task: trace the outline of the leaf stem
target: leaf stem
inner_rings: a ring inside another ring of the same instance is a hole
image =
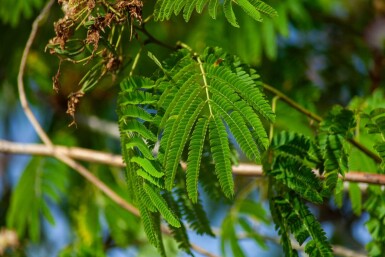
[[[201,72],[203,78],[204,86],[206,94],[207,99],[208,101],[208,105],[210,113],[210,117],[214,117],[210,103],[210,98],[208,90],[208,85],[205,71],[203,67],[203,65],[199,56],[197,54],[197,61],[198,61]]]
[[[129,74],[130,78],[132,76],[135,69],[138,63],[143,47],[141,47],[135,57],[132,65],[131,70]]]
[[[275,96],[272,100],[272,110],[274,114],[276,110],[276,106],[278,99],[279,101],[280,96]],[[269,141],[271,142],[273,138],[274,128],[274,123],[270,123],[269,136]]]

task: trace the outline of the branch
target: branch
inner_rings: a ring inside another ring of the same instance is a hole
[[[298,111],[304,114],[310,118],[320,123],[324,120],[319,116],[306,109],[280,91],[269,85],[265,84],[263,84],[264,89],[271,92],[272,93],[277,96],[289,105]],[[353,139],[348,139],[349,142],[361,151],[366,155],[378,163],[381,163],[382,161],[380,157],[365,146]]]
[[[122,160],[122,156],[78,147],[56,146],[50,147],[40,144],[25,144],[12,142],[0,139],[0,152],[4,153],[38,155],[55,157],[58,155],[64,155],[74,159],[120,167],[124,167],[125,166]],[[383,174],[369,173],[365,172],[349,171],[342,179],[347,182],[355,182],[368,184],[385,185],[385,175]],[[248,164],[243,163],[237,166],[233,166],[233,174],[241,176],[264,176],[262,165]],[[182,162],[182,167],[186,169],[186,164]],[[316,175],[319,172],[315,171]]]
[[[146,30],[144,24],[141,26],[134,26],[134,28],[139,31],[140,31],[145,34],[148,38],[144,43],[144,45],[146,45],[152,43],[156,44],[163,47],[173,51],[177,50],[177,47],[171,46],[157,39],[151,34]]]
[[[40,22],[45,18],[49,11],[55,1],[54,0],[50,0],[45,6],[41,12],[37,17],[33,23],[30,35],[25,46],[21,60],[17,79],[19,94],[19,98],[24,112],[41,140],[47,145],[51,146],[52,143],[48,136],[41,126],[32,112],[29,106],[25,91],[23,79],[27,60],[28,55],[33,42],[36,36]]]
[[[218,256],[213,254],[202,248],[197,245],[193,244],[191,244],[191,248],[195,251],[205,256],[210,257],[218,257]]]
[[[63,162],[75,170],[93,184],[97,187],[119,205],[130,212],[136,215],[139,215],[139,211],[135,207],[128,203],[122,198],[84,167],[73,160],[64,152],[56,149],[52,142],[35,117],[31,110],[27,99],[23,80],[27,58],[34,40],[36,36],[40,22],[44,19],[55,1],[54,0],[50,0],[37,17],[33,23],[30,35],[27,41],[22,57],[19,69],[18,78],[18,86],[20,102],[24,112],[38,135],[45,145],[43,146],[45,153],[41,155],[47,155],[55,157]],[[41,148],[34,150],[43,150]]]

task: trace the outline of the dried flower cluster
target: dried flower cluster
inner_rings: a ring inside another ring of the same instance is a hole
[[[18,237],[15,231],[6,229],[5,228],[1,228],[0,231],[0,256],[6,256],[3,254],[6,254],[6,250],[10,248],[15,248],[19,246],[19,242]]]
[[[84,93],[82,92],[75,92],[77,93],[72,93],[69,97],[69,99],[67,105],[68,105],[66,113],[70,115],[73,119],[73,120],[69,125],[69,126],[76,125],[75,118],[76,105],[78,104],[80,100],[79,99],[84,96]]]
[[[90,68],[88,73],[84,75],[78,85],[82,88],[69,96],[67,113],[74,118],[74,116],[79,97],[83,96],[85,92],[95,86],[100,79],[108,73],[113,74],[119,71],[124,61],[122,51],[119,47],[123,32],[129,31],[131,40],[134,22],[141,24],[142,20],[142,10],[143,4],[141,0],[96,1],[94,0],[57,0],[62,7],[65,16],[54,23],[55,37],[50,40],[47,46],[50,53],[59,56],[60,62],[69,61],[75,64],[80,63],[89,64],[92,62],[94,66]],[[59,69],[53,79],[53,89],[58,93],[60,86],[60,64]],[[127,25],[131,29],[123,30]]]

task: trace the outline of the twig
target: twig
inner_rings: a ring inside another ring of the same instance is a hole
[[[220,257],[206,250],[195,244],[191,243],[190,244],[192,249],[197,252],[205,256],[210,257]],[[161,227],[161,232],[166,235],[171,236],[172,236],[172,232],[171,231],[167,226],[162,224]]]
[[[84,161],[87,161],[95,163],[101,163],[114,166],[124,167],[122,156],[83,148],[76,147],[56,146],[53,147],[53,151],[48,147],[42,144],[28,144],[9,142],[11,141],[0,140],[0,152],[6,153],[19,154],[25,154],[47,156],[53,156],[53,152],[56,152],[58,154],[67,155],[68,157]]]
[[[151,43],[153,43],[163,47],[174,51],[178,49],[177,48],[173,46],[171,46],[157,39],[146,30],[144,26],[134,26],[135,29],[139,31],[140,31],[145,34],[148,38],[144,43],[145,45]]]
[[[64,155],[79,160],[110,165],[120,167],[124,167],[122,160],[122,156],[78,147],[54,146],[52,148],[41,144],[25,144],[12,142],[0,139],[0,152],[4,153],[37,155],[48,156]],[[350,171],[342,178],[347,182],[355,182],[369,184],[385,185],[385,174],[380,174],[364,172]],[[233,174],[243,176],[264,176],[262,165],[248,164],[243,163],[237,166],[233,166]],[[186,169],[186,164],[182,162],[182,167]],[[317,174],[319,172],[313,171]]]
[[[268,92],[269,91],[275,95],[280,97],[280,99],[281,99],[295,109],[304,114],[310,118],[318,122],[322,122],[324,120],[319,116],[306,109],[280,91],[271,86],[267,84],[263,84],[264,90],[265,88]],[[380,157],[365,146],[353,139],[348,139],[349,142],[361,151],[366,155],[378,163],[381,163],[382,161]]]
[[[90,129],[90,130],[105,135],[103,136],[108,136],[115,139],[120,139],[120,134],[119,129],[117,123],[101,119],[98,117],[94,115],[86,115],[78,114],[77,117],[77,121],[78,125],[83,125]]]
[[[30,35],[23,52],[18,75],[18,86],[20,102],[27,117],[38,135],[45,145],[45,155],[53,156],[60,160],[75,170],[93,184],[97,187],[119,205],[130,212],[137,216],[139,215],[139,211],[133,206],[127,202],[122,198],[84,167],[69,157],[62,151],[57,151],[52,142],[35,117],[31,110],[26,96],[23,79],[26,65],[27,58],[34,40],[36,36],[40,22],[44,19],[55,1],[54,0],[50,0],[37,17],[33,23]]]
[[[191,244],[191,248],[195,251],[199,253],[208,257],[219,257],[216,255],[211,253],[197,245],[193,244]]]
[[[105,184],[98,178],[90,172],[83,166],[78,163],[69,157],[59,152],[54,154],[55,157],[75,170],[84,177],[90,182],[107,195],[111,199],[120,206],[136,216],[140,216],[139,210],[135,207],[129,203],[123,198],[116,193],[109,187]]]
[[[19,98],[24,112],[31,123],[36,132],[42,141],[48,146],[52,146],[52,142],[37,120],[35,116],[32,112],[29,106],[24,87],[23,79],[27,60],[28,55],[33,42],[36,36],[40,22],[45,18],[49,11],[55,1],[54,0],[50,0],[45,6],[41,12],[37,17],[33,23],[30,35],[25,46],[20,64],[18,76],[17,80],[18,82]]]
[[[263,84],[264,89],[265,89],[270,92],[277,96],[282,100],[288,104],[295,109],[304,114],[310,118],[318,122],[322,122],[322,118],[306,109],[290,98],[280,91],[273,87],[269,85],[265,84]]]

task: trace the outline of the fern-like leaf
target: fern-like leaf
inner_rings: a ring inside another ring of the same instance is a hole
[[[141,155],[148,160],[154,160],[154,157],[147,144],[142,139],[138,137],[133,137],[135,138],[131,138],[128,143],[125,144],[125,148],[127,149],[131,149],[132,150],[136,148],[140,151]]]
[[[275,117],[267,100],[265,99],[263,94],[249,75],[243,71],[236,74],[232,73],[229,69],[221,66],[215,67],[214,65],[206,66],[207,73],[207,77],[210,79],[211,83],[215,83],[212,81],[217,81],[224,86],[229,87],[242,97],[251,106],[260,114],[268,120],[268,121],[273,122]]]
[[[200,98],[195,98],[191,103],[189,107],[184,110],[187,110],[179,115],[183,118],[178,121],[174,123],[175,128],[173,135],[172,141],[169,148],[165,158],[168,158],[165,166],[166,174],[166,188],[171,191],[173,184],[176,172],[179,165],[179,161],[186,143],[192,127],[205,104]]]
[[[279,199],[271,197],[269,200],[269,204],[273,220],[276,225],[276,229],[277,229],[280,236],[282,246],[287,257],[297,257],[299,256],[297,251],[292,247],[291,243],[290,230],[284,216],[284,214],[281,210],[280,205],[281,201],[276,201],[281,199]]]
[[[385,169],[385,108],[376,108],[369,113],[371,114],[363,114],[362,116],[368,120],[366,127],[368,129],[368,133],[375,134],[379,134],[380,136],[380,140],[374,145],[374,149],[379,153],[381,159],[382,159],[381,167],[384,171]]]
[[[232,0],[224,0],[223,5],[224,14],[227,19],[231,25],[233,25],[235,27],[239,27],[239,26],[236,20],[235,14],[232,7]]]
[[[61,196],[65,191],[66,185],[68,181],[66,167],[52,159],[44,159],[40,157],[34,157],[28,164],[12,194],[10,205],[7,215],[7,226],[15,229],[19,237],[23,237],[28,235],[32,242],[37,242],[40,238],[41,221],[40,216],[44,217],[45,220],[52,224],[55,222],[48,205],[47,200],[56,203],[60,200]]]
[[[147,172],[142,169],[138,169],[137,171],[136,169],[136,174],[152,184],[158,187],[159,188],[164,188],[164,183],[162,179],[152,176]]]
[[[157,170],[159,170],[160,169],[155,166],[155,162],[152,161],[145,158],[137,157],[135,156],[130,159],[130,162],[133,162],[139,165],[144,170],[153,177],[160,178],[165,175],[163,173]]]
[[[230,161],[230,149],[225,126],[224,125],[219,117],[213,117],[209,124],[209,134],[212,154],[215,165],[215,171],[223,191],[227,197],[232,197],[234,190],[234,184],[232,176],[232,169]]]
[[[149,185],[145,183],[143,187],[145,191],[150,198],[152,202],[154,205],[162,215],[169,224],[175,227],[179,227],[181,226],[180,222],[175,216],[169,208],[166,202],[159,193],[158,193]]]
[[[208,126],[208,119],[200,118],[197,122],[191,137],[189,149],[189,153],[187,162],[186,177],[186,186],[188,194],[193,203],[196,203],[198,199],[198,182],[201,158],[203,152],[203,148],[206,134]]]
[[[324,175],[325,176],[324,187],[325,195],[331,194],[335,187],[338,179],[338,174],[344,175],[348,170],[348,156],[344,148],[342,140],[342,136],[338,134],[334,135],[330,135],[320,136],[320,146],[324,153],[324,160],[325,158],[324,166],[325,170]]]
[[[216,19],[216,15],[217,11],[218,1],[216,0],[210,0],[209,5],[209,12],[210,16],[214,19]]]
[[[277,11],[269,5],[262,1],[258,0],[249,0],[250,3],[259,11],[266,14],[267,15],[271,17],[274,17],[278,15]]]
[[[138,134],[144,138],[152,141],[155,142],[157,141],[157,136],[152,133],[154,132],[151,131],[144,125],[140,122],[136,120],[133,120],[127,121],[123,119],[119,122],[126,123],[124,127],[121,131],[121,134],[129,133],[133,133],[134,132]]]
[[[205,5],[209,2],[209,6],[208,7],[210,16],[214,19],[216,18],[217,7],[222,1],[218,0],[158,0],[156,3],[154,13],[155,20],[161,21],[170,19],[172,14],[178,15],[183,9],[183,17],[186,22],[189,21],[191,16],[195,8],[198,13],[201,13]],[[257,0],[240,0],[236,1],[232,0],[224,0],[223,3],[223,8],[225,16],[230,23],[235,27],[239,27],[237,23],[235,15],[232,6],[233,3],[235,3],[241,7],[245,12],[248,15],[257,21],[262,21],[261,12],[271,17],[277,16],[277,12],[270,6],[264,2]]]
[[[296,239],[300,245],[305,242],[306,239],[310,237],[312,239],[307,242],[305,248],[305,252],[312,256],[325,256],[329,257],[333,256],[331,247],[320,224],[315,218],[313,214],[309,211],[307,206],[298,198],[292,194],[288,193],[283,197],[277,197],[273,200],[278,211],[282,216],[283,222],[290,230],[294,235]]]
[[[178,247],[184,251],[191,256],[193,256],[192,252],[191,251],[191,246],[189,240],[189,239],[185,225],[181,222],[181,226],[178,228],[173,226],[169,226],[170,229],[174,238],[178,243]],[[175,199],[172,193],[170,192],[164,192],[163,195],[168,205],[173,209],[175,214],[178,218],[182,218],[181,203]],[[176,191],[176,195],[178,194]]]
[[[215,237],[211,229],[210,224],[202,205],[198,196],[197,201],[198,202],[194,203],[186,196],[185,190],[179,189],[175,192],[178,196],[178,201],[181,206],[183,211],[182,213],[190,225],[190,227],[194,229],[197,233],[202,235],[204,234],[209,235]]]
[[[385,217],[385,212],[383,211],[385,208],[385,196],[382,189],[373,187],[370,187],[369,190],[370,192],[369,197],[366,201],[364,205],[365,210],[370,214],[370,219],[366,222],[366,226],[373,239],[371,242],[366,245],[369,255],[375,257],[380,257],[384,253],[385,249],[385,228],[383,225],[383,221]]]
[[[209,0],[197,0],[196,7],[196,11],[199,13],[201,13],[203,10],[205,6]]]
[[[229,55],[217,48],[206,49],[202,57],[185,50],[178,51],[162,63],[153,55],[149,54],[161,71],[155,74],[155,81],[144,78],[132,78],[124,80],[121,84],[122,91],[119,96],[119,124],[122,142],[122,149],[131,198],[143,214],[146,233],[152,243],[162,252],[161,238],[158,234],[159,213],[169,223],[181,247],[187,251],[189,246],[186,231],[179,219],[183,216],[190,224],[191,228],[200,233],[213,235],[207,218],[199,201],[198,180],[201,180],[204,190],[208,188],[218,196],[231,198],[234,192],[231,162],[233,157],[231,152],[228,131],[232,133],[246,156],[254,160],[258,159],[268,146],[268,141],[261,117],[269,121],[274,121],[274,115],[260,88],[259,77],[254,70],[244,65],[236,58]],[[194,9],[200,11],[208,4],[211,13],[217,2],[211,0],[173,1],[163,0],[157,2],[158,12],[171,16],[170,11],[182,12],[189,17]],[[187,173],[182,173],[180,162],[187,159]],[[217,62],[218,58],[227,59],[223,64]],[[179,197],[177,201],[173,201],[174,193]],[[202,172],[208,173],[201,178]],[[233,241],[233,249],[237,249]]]
[[[160,230],[159,215],[160,214],[152,213],[146,209],[148,208],[145,207],[141,204],[139,204],[139,208],[143,225],[144,229],[145,232],[150,243],[155,246],[158,250],[162,257],[166,257],[165,253]]]
[[[298,194],[305,199],[318,204],[322,203],[323,201],[322,195],[320,193],[322,188],[319,180],[310,168],[304,165],[299,161],[293,158],[286,157],[282,156],[278,156],[275,160],[272,169],[268,174],[272,176],[276,179],[284,184],[289,188],[293,190]]]
[[[247,14],[251,17],[257,21],[262,21],[261,15],[259,11],[249,2],[251,1],[245,0],[237,0],[237,2],[239,5],[245,12]]]
[[[243,118],[244,122],[246,122],[247,126],[251,128],[251,132],[253,137],[257,144],[259,151],[265,151],[269,143],[266,132],[260,119],[253,109],[246,102],[241,100],[238,94],[231,89],[223,87],[223,85],[216,83],[212,81],[210,89],[214,96],[216,96],[212,98],[220,101],[226,109],[226,111],[235,111],[240,114]],[[256,156],[260,155],[257,152]]]
[[[218,98],[213,98],[213,104],[216,110],[221,114],[223,118],[226,122],[230,129],[230,130],[236,139],[240,146],[242,150],[246,155],[250,159],[255,160],[259,160],[260,157],[258,148],[254,141],[251,133],[241,116],[238,112],[234,112],[228,113],[221,107],[223,106]]]

